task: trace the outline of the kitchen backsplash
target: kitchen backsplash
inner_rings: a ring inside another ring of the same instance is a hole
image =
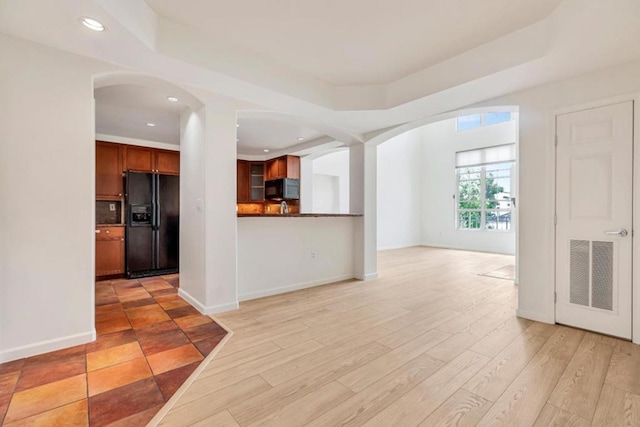
[[[96,201],[96,224],[121,224],[122,221],[121,216],[121,211],[122,203],[119,201]],[[113,204],[113,211],[112,209]]]

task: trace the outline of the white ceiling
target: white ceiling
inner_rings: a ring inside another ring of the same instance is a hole
[[[167,19],[197,30],[210,42],[217,43],[227,40],[281,64],[333,85],[360,85],[389,83],[543,19],[555,9],[562,0],[411,0],[395,1],[373,0],[326,0],[304,1],[280,0],[193,0],[177,2],[173,0],[146,0],[155,12]]]
[[[146,87],[129,84],[101,87],[94,91],[96,114],[96,133],[131,138],[174,144],[180,144],[180,115],[185,106],[180,102],[169,102],[166,97],[175,95],[174,93],[164,92]],[[153,127],[148,126],[147,123],[154,123]]]
[[[181,101],[171,102],[166,98],[177,95],[171,91],[131,84],[119,84],[95,89],[94,93],[96,112],[96,133],[105,135],[166,143],[180,145],[180,117],[185,106]],[[292,147],[304,144],[325,136],[322,132],[300,124],[290,117],[271,118],[249,117],[238,117],[237,138],[238,136],[237,150],[240,155],[249,156],[269,157],[269,153],[278,153],[292,151]],[[152,128],[147,123],[154,123]]]
[[[286,121],[282,121],[270,119],[252,118],[245,118],[239,117],[238,122],[239,126],[237,130],[238,144],[238,153],[243,155],[258,156],[269,155],[263,150],[267,149],[271,153],[289,149],[302,143],[315,140],[324,136],[322,133],[314,129]],[[303,140],[298,140],[298,138],[303,138]]]
[[[367,141],[386,129],[406,127],[408,123],[424,121],[433,116],[557,80],[640,59],[640,0],[405,0],[401,2],[390,0],[240,0],[223,2],[219,0],[148,0],[57,0],[51,3],[38,0],[0,0],[0,32],[113,64],[115,70],[129,70],[179,85],[206,103],[222,97],[236,103],[237,109],[290,117],[286,122],[318,132],[348,145]],[[80,16],[93,16],[107,25],[107,32],[93,33],[77,23]],[[264,131],[251,131],[262,145]],[[295,149],[310,151],[312,143]],[[327,137],[320,137],[317,144],[327,144]]]

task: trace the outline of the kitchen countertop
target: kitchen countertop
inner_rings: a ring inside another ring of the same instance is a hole
[[[364,214],[348,214],[316,213],[310,213],[288,214],[246,214],[238,213],[237,216],[240,217],[362,217]]]
[[[122,224],[96,224],[96,227],[123,227],[126,225]]]

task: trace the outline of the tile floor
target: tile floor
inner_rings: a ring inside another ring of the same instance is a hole
[[[103,281],[96,284],[96,327],[98,339],[91,343],[7,363],[0,365],[0,423],[4,426],[32,425],[99,426],[139,426],[147,423],[224,337],[226,331],[207,316],[203,315],[177,295],[178,274],[144,279]]]

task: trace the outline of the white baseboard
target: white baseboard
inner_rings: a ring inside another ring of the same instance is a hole
[[[380,247],[377,248],[377,251],[381,251],[399,249],[422,246],[422,242],[413,242],[415,243],[411,243],[395,245]]]
[[[280,294],[322,285],[350,279],[354,278],[353,275],[347,274],[349,275],[344,275],[327,278],[291,285],[251,292],[245,293],[239,295],[239,301],[245,301]]]
[[[377,272],[373,273],[369,273],[364,275],[356,275],[356,279],[365,281],[378,279],[378,277],[379,277]]]
[[[420,246],[447,249],[475,252],[498,254],[508,255],[515,256],[515,253],[506,252],[502,251],[485,249],[479,249],[467,247],[458,246],[454,245],[444,245],[428,243],[422,243]]]
[[[195,298],[181,288],[178,291],[178,295],[184,299],[197,309],[201,313],[207,315],[231,311],[238,309],[239,305],[237,301],[231,303],[214,306],[205,306],[202,304]]]
[[[555,319],[549,316],[542,313],[534,312],[523,310],[518,309],[515,314],[519,317],[539,322],[551,324],[555,324]]]
[[[94,328],[92,331],[44,341],[32,344],[8,349],[0,352],[0,363],[3,363],[23,358],[41,354],[91,342],[96,339],[96,332]]]

